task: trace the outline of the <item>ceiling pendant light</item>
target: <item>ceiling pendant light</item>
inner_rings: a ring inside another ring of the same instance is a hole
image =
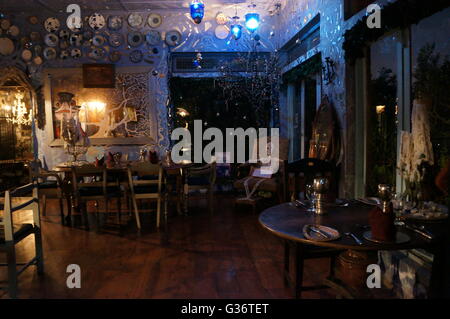
[[[248,6],[253,12],[245,14],[245,25],[248,30],[253,33],[255,31],[259,28],[260,24],[260,15],[257,13],[253,11],[255,11],[256,6],[252,1],[251,5]]]
[[[203,0],[193,0],[190,5],[190,13],[191,17],[196,24],[200,24],[204,16],[204,5],[202,1]]]
[[[232,17],[233,23],[231,26],[231,30],[232,38],[236,40],[238,40],[241,38],[242,34],[242,25],[240,25],[238,21],[240,18],[241,17],[237,16],[237,5],[235,5],[235,15],[236,16]]]

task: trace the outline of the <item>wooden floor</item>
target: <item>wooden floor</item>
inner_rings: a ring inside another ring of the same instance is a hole
[[[60,226],[56,203],[51,202],[42,224],[45,265],[45,276],[37,276],[35,268],[31,267],[19,277],[20,298],[292,298],[292,292],[284,287],[282,276],[283,246],[277,239],[262,229],[258,222],[258,216],[246,209],[234,210],[233,197],[225,195],[216,196],[215,214],[211,217],[206,210],[206,201],[199,199],[191,201],[190,216],[170,215],[167,232],[156,232],[153,214],[146,214],[147,220],[141,235],[137,235],[133,219],[125,217],[122,234],[113,227],[104,226],[102,232]],[[319,284],[328,271],[327,261],[307,260],[305,270],[306,285]],[[78,264],[81,268],[81,289],[69,289],[66,285],[66,267],[70,264]],[[33,239],[29,238],[18,246],[18,259],[23,259],[33,254]],[[304,298],[335,298],[331,290],[304,292]],[[6,279],[6,268],[0,267],[0,280]],[[0,298],[8,298],[4,292],[0,290]]]

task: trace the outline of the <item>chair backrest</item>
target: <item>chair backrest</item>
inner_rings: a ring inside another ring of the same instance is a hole
[[[128,167],[128,180],[130,189],[133,195],[135,192],[135,186],[144,186],[157,185],[157,191],[159,195],[162,190],[163,167],[159,164],[153,164],[149,162],[137,162],[131,163]],[[151,191],[150,187],[148,193],[156,193]]]
[[[210,184],[211,185],[215,184],[217,172],[216,171],[217,162],[213,162],[199,167],[191,167],[187,169],[187,177],[203,176],[207,176],[208,179]]]
[[[97,187],[95,188],[102,187],[103,189],[103,194],[106,195],[107,179],[107,171],[105,167],[96,167],[93,165],[85,165],[78,167],[72,167],[72,183],[74,192],[76,196],[79,196],[79,189],[82,187]]]
[[[301,188],[305,189],[304,188],[306,184],[311,183],[315,177],[327,177],[331,179],[333,178],[334,166],[332,163],[313,158],[306,158],[290,163],[286,164],[285,180],[286,194],[286,200],[288,201],[292,199],[292,198],[296,198]],[[289,179],[293,174],[293,192],[289,194]],[[299,185],[301,180],[305,183],[301,186]]]
[[[38,186],[35,182],[17,188],[13,190],[8,190],[4,192],[3,212],[3,217],[0,223],[4,228],[4,238],[5,242],[12,241],[14,240],[13,213],[20,210],[29,209],[33,210],[33,222],[36,227],[40,227],[39,201],[38,192]],[[16,203],[14,199],[18,199]]]

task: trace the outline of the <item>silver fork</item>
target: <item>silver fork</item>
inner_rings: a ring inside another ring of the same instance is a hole
[[[358,245],[363,245],[363,243],[357,236],[352,233],[348,232],[346,232],[345,235],[348,236],[352,237]]]

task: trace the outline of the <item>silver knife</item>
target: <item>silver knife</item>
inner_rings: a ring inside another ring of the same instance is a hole
[[[427,231],[426,230],[422,230],[413,226],[409,225],[405,223],[405,225],[404,225],[406,228],[411,230],[423,236],[428,239],[432,240],[433,238],[433,236]]]
[[[314,226],[309,226],[309,229],[314,232],[321,235],[322,236],[328,239],[329,238],[330,238],[327,233],[326,233],[319,229]]]

